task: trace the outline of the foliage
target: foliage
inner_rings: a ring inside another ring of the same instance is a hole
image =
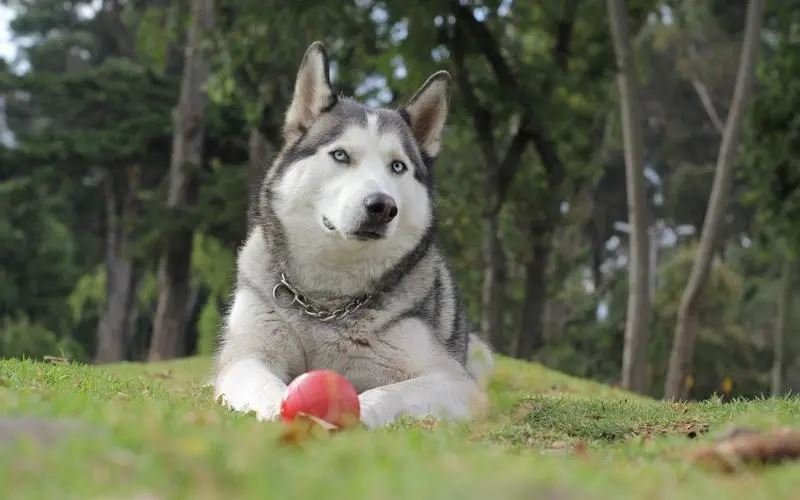
[[[695,348],[695,369],[691,394],[696,397],[717,393],[730,394],[734,386],[737,395],[757,396],[766,392],[766,376],[769,361],[766,346],[747,329],[742,327],[743,318],[740,312],[743,304],[742,276],[717,258],[713,264],[708,282],[702,293],[698,307],[701,326]],[[691,246],[679,250],[667,260],[659,271],[660,288],[656,296],[652,331],[651,354],[651,387],[656,392],[662,385],[681,294],[688,278],[696,250]],[[726,387],[726,378],[732,382],[733,387]]]
[[[320,0],[302,0],[293,8],[285,8],[282,1],[244,0],[218,0],[217,28],[209,41],[213,48],[215,70],[209,83],[209,93],[214,102],[232,102],[243,109],[247,124],[261,130],[275,147],[280,143],[279,131],[282,124],[283,112],[291,97],[298,63],[311,41],[323,38],[331,52],[335,85],[346,94],[351,94],[360,78],[354,75],[363,70],[363,63],[377,56],[375,36],[366,5],[372,2],[349,2],[336,5]]]
[[[172,83],[158,78],[143,67],[125,59],[110,59],[98,66],[78,73],[61,75],[48,73],[6,77],[2,85],[32,94],[33,105],[29,102],[24,112],[29,116],[46,111],[50,119],[41,123],[33,130],[18,134],[19,150],[34,160],[78,164],[82,166],[101,165],[113,166],[141,159],[143,154],[158,144],[169,132],[168,108],[174,100]]]
[[[0,182],[0,212],[3,216],[0,220],[0,244],[2,264],[0,271],[0,310],[8,314],[20,314],[37,319],[53,329],[61,329],[68,325],[68,312],[63,299],[69,292],[78,269],[75,242],[72,234],[60,217],[61,210],[65,208],[62,200],[52,198],[49,187],[38,184],[31,178],[14,178]]]
[[[193,273],[197,278],[198,283],[207,291],[207,297],[199,316],[197,325],[198,333],[198,344],[197,351],[202,354],[211,354],[216,350],[218,335],[222,325],[222,314],[231,295],[233,278],[234,258],[232,251],[223,245],[220,241],[197,232],[194,239],[193,258]]]
[[[551,304],[552,315],[560,315],[562,326],[550,324],[550,329],[559,332],[558,337],[548,337],[543,348],[537,355],[537,359],[545,364],[575,376],[590,378],[608,383],[617,383],[620,375],[624,326],[624,303],[627,290],[627,283],[623,275],[616,278],[610,286],[611,291],[608,297],[600,304],[596,295],[588,291],[580,280],[573,276]],[[607,310],[607,315],[600,319],[598,309]]]
[[[775,295],[776,275],[762,268],[753,269],[753,262],[743,261],[741,255],[752,255],[757,249],[745,253],[732,245],[728,261],[715,260],[708,286],[703,293],[700,305],[701,327],[695,354],[697,361],[692,396],[699,399],[718,393],[729,395],[756,396],[766,393],[770,356],[771,320],[774,316],[774,303],[769,299]],[[628,280],[619,272],[606,283],[607,294],[601,302],[578,279],[570,280],[551,307],[560,317],[561,325],[551,325],[551,329],[561,332],[558,337],[549,339],[536,358],[548,365],[573,375],[615,383],[619,380]],[[657,395],[662,387],[680,298],[692,264],[695,248],[688,246],[667,253],[657,272],[658,285],[650,328],[648,383],[651,394]],[[603,317],[598,318],[598,309],[604,310]]]
[[[59,338],[56,334],[39,324],[32,323],[25,317],[15,320],[5,317],[0,325],[0,358],[18,358],[41,359],[46,356],[62,357],[73,360],[80,361],[85,360],[85,353],[80,345],[69,336]]]
[[[763,64],[759,73],[759,90],[754,102],[748,145],[749,156],[744,174],[748,184],[747,200],[758,209],[758,227],[767,238],[778,238],[784,241],[795,255],[800,251],[800,115],[797,111],[800,107],[800,37],[796,32],[799,21],[795,15],[795,21],[779,33],[774,55],[767,63]]]

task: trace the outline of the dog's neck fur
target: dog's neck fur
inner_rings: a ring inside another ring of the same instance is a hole
[[[319,251],[309,250],[301,251],[291,248],[280,222],[272,212],[272,218],[267,217],[259,227],[264,238],[269,256],[267,273],[271,280],[278,284],[282,273],[295,286],[301,290],[318,305],[327,306],[336,306],[350,298],[366,295],[377,295],[395,286],[402,276],[408,276],[433,242],[433,226],[422,236],[417,244],[407,252],[395,259],[366,259],[360,254],[343,254],[336,259]]]
[[[378,292],[378,284],[382,276],[390,267],[376,263],[347,256],[326,255],[313,249],[292,250],[285,253],[289,257],[281,263],[282,270],[293,283],[310,296],[322,301],[339,302],[343,299],[368,294],[374,294]]]

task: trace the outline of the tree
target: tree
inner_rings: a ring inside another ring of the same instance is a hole
[[[630,233],[628,297],[622,372],[622,387],[638,392],[644,392],[649,312],[649,249],[644,180],[643,142],[640,131],[639,91],[627,23],[627,13],[624,0],[608,0],[607,3],[616,56],[625,153],[626,179]]]
[[[77,252],[81,273],[94,273],[99,266],[104,277],[105,291],[93,344],[88,346],[97,361],[115,361],[128,357],[137,317],[136,299],[143,270],[141,255],[137,249],[143,205],[140,201],[142,193],[153,186],[163,150],[162,140],[168,133],[164,118],[168,113],[168,101],[173,100],[171,82],[154,74],[138,60],[134,35],[141,12],[127,9],[118,2],[63,2],[48,0],[21,5],[11,27],[17,36],[27,36],[34,42],[22,50],[30,69],[22,75],[5,74],[3,80],[8,122],[15,141],[7,148],[12,176],[29,179],[40,189],[50,186],[45,197],[58,199],[69,208],[59,212],[59,218],[71,229],[78,247]]]
[[[126,359],[128,345],[133,335],[133,329],[136,316],[135,309],[137,288],[141,277],[141,269],[135,261],[132,248],[131,223],[141,213],[138,198],[140,170],[137,165],[131,165],[102,173],[102,181],[105,204],[105,245],[106,291],[105,304],[98,326],[98,340],[95,361],[99,363],[112,362]]]
[[[698,301],[697,310],[699,319],[694,358],[696,368],[689,379],[691,397],[702,399],[711,397],[715,394],[726,397],[734,394],[744,397],[756,397],[765,393],[769,386],[768,373],[770,362],[769,336],[767,330],[761,335],[760,319],[752,321],[750,317],[757,311],[762,314],[774,312],[774,302],[767,302],[762,305],[752,303],[752,295],[760,292],[752,289],[756,281],[741,257],[753,259],[757,250],[751,247],[744,252],[732,242],[728,242],[725,249],[729,256],[725,259],[714,259],[709,272],[709,277]],[[697,244],[689,244],[666,251],[659,267],[660,283],[656,293],[650,326],[649,358],[652,389],[648,392],[654,396],[659,396],[664,384],[680,301],[696,257]],[[770,282],[770,295],[774,297],[774,283]]]
[[[562,214],[560,209],[567,183],[581,184],[582,172],[572,164],[586,164],[586,153],[578,147],[566,154],[559,146],[585,141],[585,131],[580,140],[573,136],[576,121],[591,121],[592,116],[576,110],[572,129],[555,119],[557,109],[565,114],[571,102],[570,97],[587,96],[599,87],[575,85],[579,78],[566,71],[574,55],[582,52],[573,48],[574,28],[577,21],[580,2],[572,1],[550,5],[514,4],[515,13],[509,19],[541,18],[543,26],[515,25],[515,29],[549,41],[545,46],[528,47],[496,24],[507,22],[501,13],[490,17],[460,2],[452,1],[444,17],[451,19],[450,26],[442,26],[462,104],[466,110],[484,162],[484,225],[482,243],[484,258],[481,329],[492,341],[495,347],[522,358],[529,358],[543,341],[542,320],[547,293],[548,265],[553,236]],[[528,245],[525,253],[523,295],[519,327],[512,335],[504,334],[503,317],[508,309],[507,294],[508,276],[506,250],[501,229],[502,212],[508,201],[515,179],[526,163],[533,163],[535,185],[528,188],[529,209],[521,222]],[[597,62],[605,58],[604,47],[596,45],[597,32],[590,29],[581,33],[579,49],[592,47],[591,55],[581,60],[581,73],[603,78]],[[592,15],[591,5],[585,4],[583,17]],[[529,149],[535,153],[535,161],[525,157]],[[495,98],[501,95],[508,96],[502,100]]]
[[[721,226],[725,216],[739,142],[739,134],[749,98],[753,80],[755,60],[763,17],[763,0],[749,0],[745,32],[734,94],[727,119],[717,160],[715,175],[698,250],[687,285],[681,298],[665,388],[665,399],[685,399],[688,391],[686,381],[692,370],[694,347],[698,326],[697,304],[707,279],[713,258],[718,246]]]
[[[792,331],[792,318],[797,256],[800,252],[800,140],[800,122],[797,117],[800,106],[800,87],[785,84],[800,79],[800,42],[796,35],[800,20],[796,6],[787,3],[778,6],[777,24],[773,20],[772,33],[776,40],[772,57],[762,65],[759,75],[760,93],[754,101],[747,146],[749,159],[745,164],[744,175],[748,188],[745,198],[756,210],[755,233],[769,242],[771,262],[780,262],[779,282],[777,297],[770,302],[776,310],[775,319],[771,325],[773,354],[771,374],[771,392],[775,397],[784,394],[784,373],[787,362],[787,344],[798,339],[788,334]]]
[[[192,0],[191,19],[184,55],[184,65],[178,104],[175,112],[172,151],[170,161],[167,208],[178,220],[195,204],[197,193],[197,173],[203,160],[203,145],[205,137],[206,103],[205,87],[210,72],[202,45],[203,37],[211,29],[213,22],[213,0]],[[185,333],[189,314],[190,270],[194,230],[185,222],[165,237],[164,249],[159,263],[158,278],[159,293],[149,354],[149,360],[167,359],[185,354]]]
[[[456,81],[471,116],[472,124],[485,162],[485,191],[483,251],[484,256],[481,329],[485,337],[491,339],[496,346],[501,347],[507,275],[505,250],[501,239],[500,222],[500,212],[512,181],[522,162],[522,156],[531,138],[528,128],[530,120],[527,115],[519,119],[519,123],[512,137],[504,147],[496,144],[494,127],[497,119],[495,111],[475,95],[473,78],[465,60],[465,46],[469,37],[476,41],[477,49],[490,65],[498,82],[514,87],[514,92],[519,93],[515,76],[509,64],[501,53],[498,42],[485,24],[477,21],[469,8],[454,1],[451,6],[457,22],[450,44],[452,50]],[[518,347],[513,345],[512,350],[519,351]],[[537,311],[532,313],[538,318]],[[522,97],[515,95],[515,100]]]
[[[774,327],[773,350],[773,364],[771,372],[771,393],[773,397],[778,397],[784,395],[784,386],[783,381],[785,340],[789,322],[788,318],[790,305],[792,300],[792,292],[794,269],[794,258],[790,255],[786,255],[784,259],[781,272],[780,287],[779,295],[777,305],[777,316],[776,323]]]

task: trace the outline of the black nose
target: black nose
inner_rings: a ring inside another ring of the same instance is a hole
[[[398,214],[398,209],[393,198],[383,193],[376,193],[368,196],[364,199],[364,203],[369,221],[372,223],[385,224],[391,221]]]

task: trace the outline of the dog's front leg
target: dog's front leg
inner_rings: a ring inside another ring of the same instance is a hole
[[[486,396],[471,377],[465,374],[455,373],[432,373],[405,381],[379,387],[366,391],[359,396],[361,407],[361,420],[367,427],[376,427],[386,425],[403,415],[419,418],[429,416],[442,419],[467,419],[486,409]]]
[[[220,398],[225,405],[234,410],[245,412],[253,411],[260,420],[269,420],[278,418],[282,396],[285,390],[290,366],[295,370],[302,371],[302,354],[296,342],[278,320],[269,304],[262,301],[254,289],[242,288],[236,292],[233,306],[229,314],[221,348],[217,357],[218,372],[215,383],[215,397]]]
[[[254,358],[249,358],[236,361],[218,375],[215,390],[216,397],[221,398],[223,403],[232,410],[244,412],[254,412],[259,420],[272,420],[278,417],[280,409],[280,402],[287,385],[270,370],[262,360]]]

